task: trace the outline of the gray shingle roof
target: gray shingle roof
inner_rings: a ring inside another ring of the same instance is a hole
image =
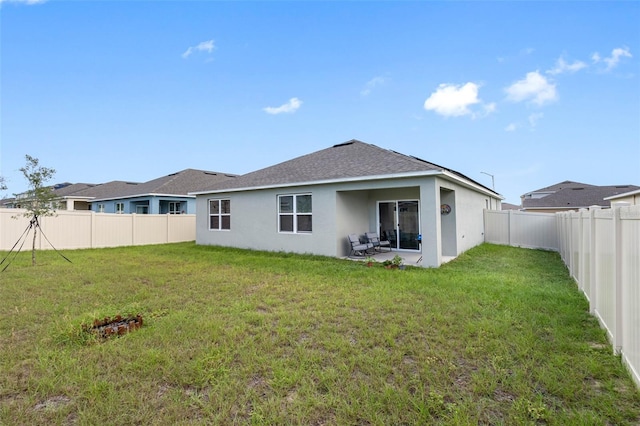
[[[555,208],[562,209],[576,209],[596,205],[604,207],[610,207],[610,201],[605,201],[604,198],[639,189],[640,187],[633,185],[623,185],[597,186],[568,181],[532,192],[556,191],[541,198],[522,198],[522,204],[523,208],[528,209],[542,208],[549,209]]]
[[[216,172],[191,169],[185,169],[185,170],[167,175],[144,183],[117,181],[113,181],[87,188],[72,195],[77,196],[87,196],[92,197],[97,200],[104,199],[116,199],[137,196],[160,195],[171,195],[186,196],[190,192],[202,190],[223,181],[235,178],[238,175]]]
[[[53,191],[55,195],[61,197],[70,196],[74,195],[79,192],[96,186],[95,184],[79,183],[73,184],[66,184],[62,187],[58,188]]]
[[[425,172],[432,171],[441,172],[446,170],[456,174],[472,182],[472,180],[454,171],[420,159],[356,140],[352,140],[337,145],[240,176],[235,179],[226,181],[206,189],[213,191],[219,191],[231,189],[286,185],[296,183],[309,183],[313,182],[395,174],[413,172]]]
[[[141,184],[136,182],[114,181],[96,185],[78,192],[74,193],[75,196],[90,197],[97,199],[106,199],[114,197],[118,197],[122,194],[127,194],[132,192],[132,188],[136,188]]]

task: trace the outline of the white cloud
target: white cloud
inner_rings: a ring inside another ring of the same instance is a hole
[[[544,114],[542,113],[534,113],[530,115],[529,114],[528,120],[530,125],[532,129],[535,128],[539,120],[543,118]]]
[[[196,46],[190,47],[182,54],[182,57],[186,59],[187,58],[193,53],[199,51],[210,53],[212,53],[215,48],[214,40],[209,40],[200,43]]]
[[[490,103],[486,104],[483,104],[483,106],[484,116],[488,115],[496,111],[497,107],[496,103]]]
[[[30,5],[41,4],[46,2],[48,0],[0,0],[0,4],[5,3],[18,3]]]
[[[367,82],[364,89],[360,92],[362,96],[366,96],[370,94],[374,87],[384,84],[386,81],[385,77],[377,76]]]
[[[527,73],[525,79],[517,81],[505,89],[508,99],[514,102],[520,102],[529,100],[537,105],[541,105],[547,102],[551,102],[557,100],[557,94],[555,84],[550,83],[546,78],[537,71]]]
[[[587,67],[588,65],[581,61],[576,61],[570,64],[565,61],[561,56],[557,61],[555,67],[547,71],[548,74],[554,75],[566,73],[574,73],[582,69]]]
[[[286,103],[278,107],[266,107],[262,109],[269,114],[274,115],[284,113],[292,113],[299,109],[303,102],[296,97],[292,98]]]
[[[508,132],[512,132],[516,130],[518,127],[519,126],[515,123],[510,123],[504,130]]]
[[[594,63],[604,62],[606,65],[605,71],[609,71],[616,67],[620,63],[621,58],[626,57],[632,58],[629,48],[625,47],[623,48],[616,48],[612,50],[610,57],[601,57],[598,52],[594,53],[591,58]]]
[[[468,107],[481,102],[478,96],[479,85],[469,82],[461,86],[451,84],[440,84],[437,90],[431,94],[424,104],[424,109],[433,111],[443,116],[450,117],[460,116],[474,114]]]

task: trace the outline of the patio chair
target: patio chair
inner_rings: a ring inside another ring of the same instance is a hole
[[[373,244],[368,242],[364,243],[361,242],[359,237],[355,234],[349,234],[348,237],[351,247],[349,257],[356,256],[361,256],[363,257],[372,253],[373,248]]]
[[[390,241],[386,240],[381,240],[376,232],[368,232],[364,234],[369,242],[373,245],[373,249],[377,251],[382,251],[383,246],[384,247],[388,248],[389,252],[391,251],[391,245]]]
[[[397,245],[396,231],[394,230],[388,230],[383,233],[383,238],[389,241],[390,242],[392,247],[396,247]],[[385,237],[386,234],[386,239]]]

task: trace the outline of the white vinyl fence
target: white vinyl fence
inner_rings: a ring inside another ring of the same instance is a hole
[[[557,217],[560,240],[560,253],[571,274],[589,301],[591,313],[595,316],[606,331],[616,353],[621,355],[623,361],[630,370],[635,381],[640,387],[640,205],[629,206],[615,205],[610,209],[602,209],[595,207],[574,212],[557,213]]]
[[[485,211],[485,242],[558,251],[572,276],[590,304],[590,312],[595,316],[606,331],[616,354],[620,354],[636,383],[640,388],[640,205],[629,206],[615,205],[610,209],[601,209],[597,206],[577,211],[554,213],[531,213],[516,211]]]
[[[195,215],[146,215],[97,213],[89,211],[58,211],[55,216],[39,217],[39,224],[42,232],[37,232],[36,249],[77,249],[141,245],[191,241],[195,240]],[[0,250],[8,251],[19,241],[29,226],[30,219],[20,215],[26,211],[18,209],[0,209]],[[31,247],[33,234],[29,231],[29,238],[24,247]]]
[[[513,210],[500,211],[490,210],[485,210],[485,242],[528,248],[538,248],[557,251],[559,247],[555,215],[547,213],[536,213],[524,212]]]

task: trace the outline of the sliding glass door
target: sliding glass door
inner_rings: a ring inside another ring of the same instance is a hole
[[[419,221],[419,205],[417,200],[400,200],[398,201],[386,201],[378,203],[379,234],[390,241],[392,248],[407,250],[420,250],[419,239],[420,230]]]

